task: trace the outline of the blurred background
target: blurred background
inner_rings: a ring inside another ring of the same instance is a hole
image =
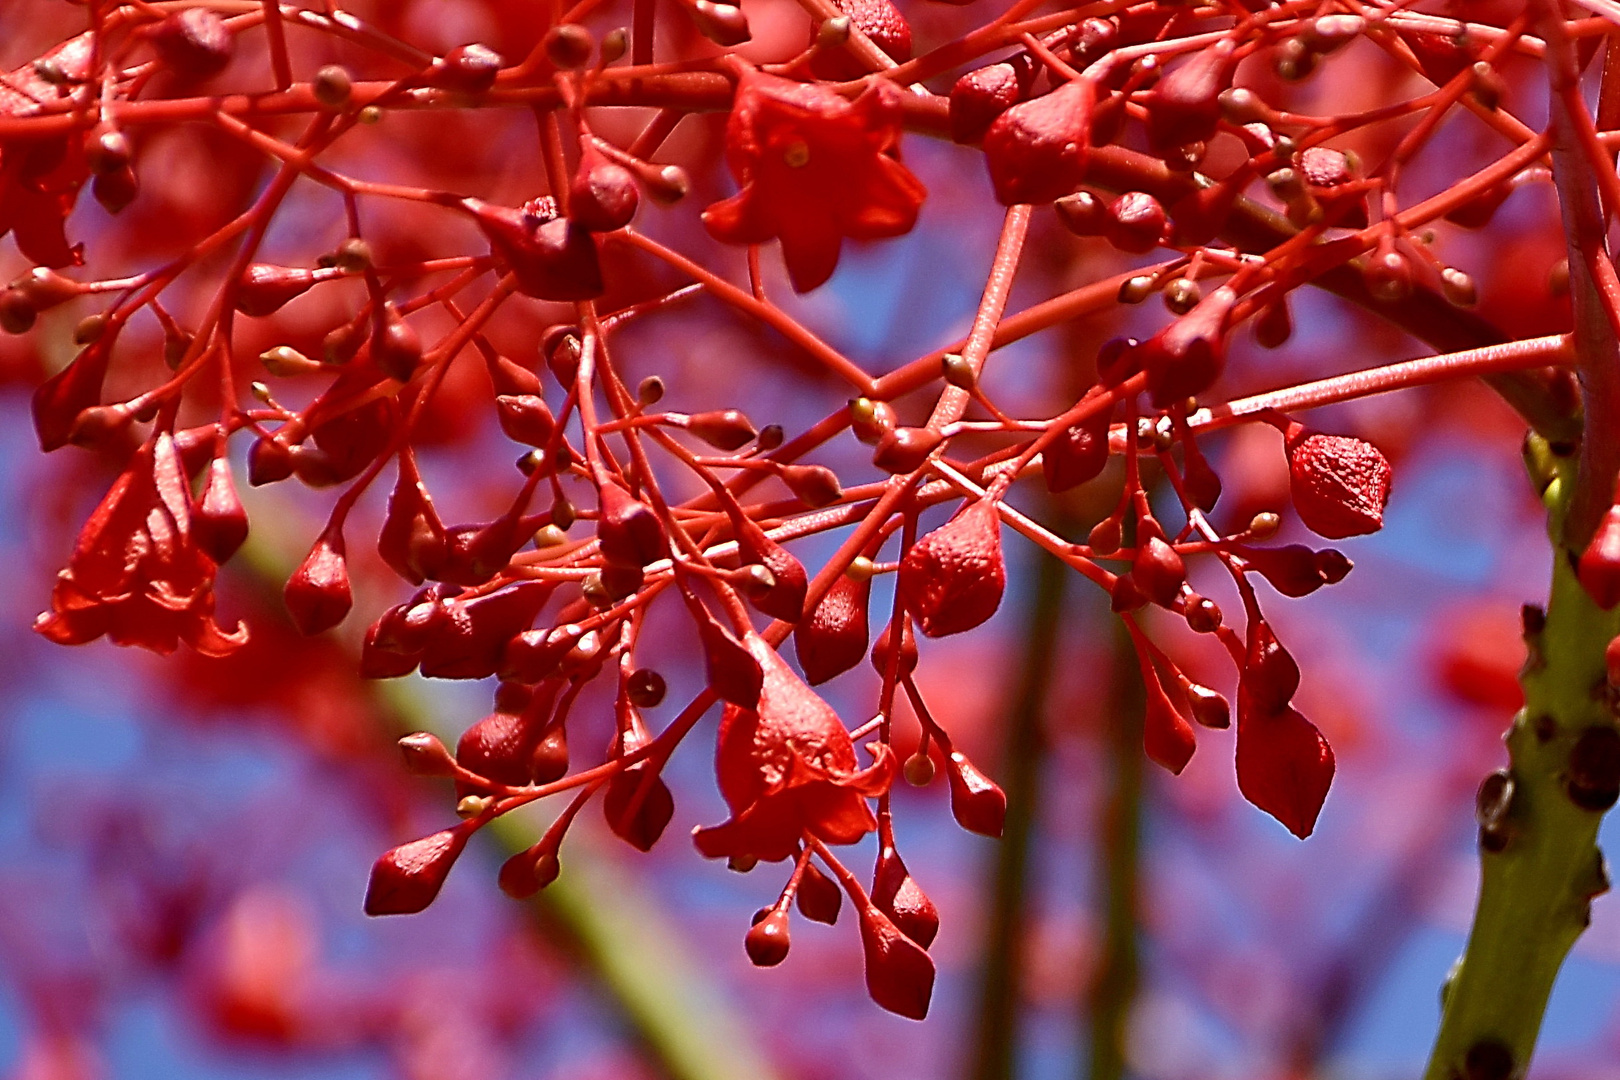
[[[27,413],[29,390],[65,362],[85,302],[52,312],[35,335],[0,346],[0,773],[0,1075],[19,1080],[674,1078],[688,1080],[1390,1078],[1418,1075],[1438,1020],[1438,988],[1466,936],[1478,874],[1471,800],[1517,704],[1518,606],[1545,596],[1547,543],[1517,456],[1524,425],[1482,386],[1437,387],[1320,411],[1311,424],[1372,439],[1396,462],[1396,485],[1383,532],[1342,545],[1357,567],[1341,585],[1266,609],[1306,674],[1296,703],[1333,742],[1339,769],[1316,834],[1302,844],[1237,794],[1228,733],[1206,732],[1187,772],[1173,779],[1142,760],[1136,666],[1100,596],[1009,538],[1010,589],[999,615],[975,633],[924,645],[917,681],[944,727],[1010,794],[1008,837],[999,844],[956,828],[941,783],[895,793],[896,827],[908,867],[941,911],[935,1006],[920,1025],[882,1012],[866,998],[855,929],[797,922],[787,963],[756,971],[741,948],[751,911],[776,897],[775,876],[734,874],[697,856],[685,836],[727,813],[714,787],[708,719],[668,765],[676,818],[651,855],[633,853],[588,812],[562,849],[563,876],[533,904],[509,901],[493,883],[507,846],[526,846],[554,808],[478,837],[433,908],[418,916],[368,921],[359,906],[375,855],[451,821],[449,789],[404,773],[393,741],[423,727],[451,737],[489,710],[489,684],[359,680],[354,663],[366,623],[409,592],[362,543],[351,543],[359,604],[344,628],[314,640],[297,636],[280,605],[281,582],[319,529],[333,494],[280,486],[246,492],[255,536],[221,578],[221,622],[247,621],[253,641],[227,660],[48,644],[28,630],[83,520],[118,472],[118,460],[73,450],[40,456]],[[771,298],[876,374],[940,346],[966,330],[1000,226],[975,151],[911,137],[906,162],[931,189],[915,233],[874,247],[851,246],[829,286],[795,298],[772,247],[764,255]],[[631,378],[661,373],[677,409],[743,406],[756,421],[802,430],[845,394],[786,353],[779,339],[702,300],[634,326],[618,349]],[[262,162],[204,131],[141,134],[143,196],[116,222],[86,197],[68,223],[106,276],[148,265],[263,181]],[[539,175],[526,116],[469,118],[490,137],[443,155],[442,119],[392,116],[330,159],[358,175],[414,178],[489,197],[531,197]],[[1476,276],[1487,315],[1512,333],[1550,333],[1567,317],[1545,282],[1562,249],[1550,187],[1514,194],[1485,233],[1439,237],[1445,258]],[[1560,977],[1532,1074],[1540,1080],[1620,1077],[1620,915],[1605,897]],[[1327,296],[1298,296],[1293,340],[1268,354],[1242,334],[1216,399],[1424,353],[1425,348]],[[423,466],[453,521],[491,516],[516,484],[479,369],[470,365],[441,394]],[[992,356],[985,389],[1017,415],[1051,415],[1087,385],[1097,342],[1168,318],[1155,300],[1029,339]],[[677,208],[644,208],[637,226],[740,281],[743,257],[695,228],[696,210],[731,190],[714,166],[722,116],[684,121],[661,156],[693,171],[695,193]],[[533,43],[515,3],[425,0],[367,13],[428,49],[480,40],[517,57]],[[1275,431],[1236,429],[1205,446],[1226,484],[1218,523],[1285,506],[1288,477]],[[1065,233],[1040,211],[1010,311],[1128,267],[1129,257]],[[82,25],[82,9],[45,0],[0,0],[0,71],[16,67]],[[1294,109],[1344,109],[1406,75],[1359,46],[1291,93]],[[289,202],[266,251],[292,263],[343,235],[336,202],[310,191]],[[1112,474],[1061,501],[1027,490],[1019,504],[1075,536],[1107,512],[1119,488]],[[412,220],[377,206],[373,244],[394,253],[474,245],[465,234]],[[758,53],[785,56],[802,46],[802,15],[784,0],[749,0]],[[672,686],[655,729],[702,683],[690,643],[672,632],[649,659]],[[1413,189],[1443,184],[1484,136],[1457,123],[1408,172]],[[318,340],[334,316],[315,295],[246,330],[271,341]],[[538,330],[559,315],[532,304],[491,331],[514,358],[535,365]],[[1190,673],[1229,691],[1230,675],[1206,641],[1157,623]],[[865,666],[828,684],[827,697],[853,725],[870,713],[878,678]],[[919,51],[969,25],[960,9],[912,4]],[[604,745],[612,728],[606,698],[585,698],[576,745]],[[850,479],[873,471],[847,436],[817,458]],[[645,265],[619,278],[641,297],[681,282]],[[1534,80],[1509,71],[1525,117],[1538,116]],[[794,547],[812,569],[833,547],[829,537]],[[263,57],[244,54],[226,77],[251,82]],[[7,280],[25,267],[5,238],[0,265]],[[1286,515],[1282,542],[1310,541]],[[137,386],[156,362],[120,376]],[[376,524],[381,493],[360,508]]]

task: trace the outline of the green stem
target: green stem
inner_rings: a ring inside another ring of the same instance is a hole
[[[1098,837],[1102,849],[1104,932],[1101,957],[1086,1001],[1090,1041],[1086,1080],[1119,1080],[1126,1075],[1126,1039],[1129,1016],[1138,985],[1138,899],[1140,868],[1140,833],[1144,777],[1143,730],[1144,695],[1129,636],[1122,623],[1115,621],[1113,703],[1107,725],[1107,765],[1114,784],[1101,810]]]
[[[1425,1080],[1504,1080],[1525,1075],[1553,983],[1566,955],[1589,921],[1590,900],[1607,889],[1607,878],[1595,837],[1617,776],[1613,752],[1615,723],[1604,658],[1605,647],[1620,629],[1620,609],[1605,613],[1594,604],[1574,576],[1572,552],[1559,541],[1575,482],[1575,457],[1555,458],[1542,440],[1532,438],[1530,459],[1551,473],[1544,490],[1554,554],[1551,593],[1542,628],[1527,627],[1530,657],[1521,676],[1526,702],[1507,733],[1511,786],[1499,802],[1491,797],[1506,785],[1496,778],[1481,789],[1482,886],[1467,949],[1443,989],[1443,1017]]]
[[[1005,1080],[1017,1074],[1016,1051],[1021,998],[1028,859],[1040,796],[1042,726],[1052,675],[1068,577],[1066,564],[1048,552],[1039,551],[1037,571],[1026,604],[1028,615],[1024,636],[1024,661],[1015,697],[1011,704],[1002,782],[1009,803],[994,878],[994,901],[983,948],[984,966],[980,976],[979,1031],[970,1076],[977,1080]]]

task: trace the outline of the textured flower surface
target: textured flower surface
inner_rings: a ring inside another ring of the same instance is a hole
[[[803,293],[825,282],[837,266],[843,237],[867,241],[901,235],[912,229],[926,190],[897,158],[900,133],[899,89],[886,80],[876,80],[852,103],[823,85],[799,83],[749,70],[741,76],[726,132],[727,162],[742,190],[734,197],[711,205],[703,214],[704,223],[713,236],[728,243],[757,244],[780,237],[785,262],[795,290]]]
[[[162,433],[144,445],[114,483],[81,532],[67,569],[60,571],[51,596],[51,610],[39,616],[34,628],[50,640],[62,644],[81,644],[105,635],[120,645],[138,645],[167,655],[182,641],[205,655],[223,655],[247,641],[245,627],[226,633],[214,622],[214,562],[198,548],[191,527],[190,495],[182,463],[171,436]]]
[[[0,238],[11,232],[21,252],[36,264],[54,268],[82,263],[82,246],[68,246],[63,226],[89,173],[83,154],[68,138],[0,143]],[[0,76],[0,117],[22,117],[38,111],[43,103],[58,99],[58,89],[41,76],[35,65],[28,65]],[[58,46],[40,59],[53,64],[68,78],[82,78],[88,69],[94,37],[88,32]]]
[[[754,712],[728,704],[720,723],[716,765],[721,792],[733,812],[730,821],[695,832],[697,848],[707,857],[735,857],[774,861],[792,856],[806,833],[833,844],[853,843],[878,826],[864,799],[887,792],[896,772],[895,757],[885,744],[876,744],[874,763],[865,770],[858,769],[853,742],[833,709],[805,684],[759,636],[749,634],[746,644],[764,672],[758,708]]]

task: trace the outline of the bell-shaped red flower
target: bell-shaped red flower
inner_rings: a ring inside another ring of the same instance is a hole
[[[997,199],[1005,205],[1051,202],[1074,191],[1083,179],[1089,158],[1090,128],[1097,95],[1093,82],[1084,79],[1070,82],[1045,95],[1011,106],[991,123],[983,138],[985,158]]]
[[[1237,727],[1236,766],[1239,789],[1248,801],[1277,819],[1301,840],[1311,834],[1336,770],[1333,752],[1319,730],[1292,707],[1286,707],[1270,715],[1255,709],[1240,709]]]
[[[693,838],[704,856],[776,861],[796,855],[801,838],[807,833],[833,845],[853,843],[878,826],[865,800],[889,790],[897,768],[893,754],[885,744],[876,744],[874,764],[858,770],[854,745],[838,715],[757,635],[749,634],[743,643],[764,673],[756,711],[728,704],[719,727],[716,766],[720,789],[733,815],[722,825],[698,829]]]
[[[1290,487],[1295,509],[1308,529],[1330,540],[1375,532],[1382,527],[1383,513],[1390,494],[1391,468],[1383,454],[1373,445],[1357,438],[1306,432],[1300,429],[1290,432],[1286,443],[1290,467]]]
[[[214,621],[216,564],[198,545],[192,528],[189,484],[172,436],[157,434],[140,448],[82,529],[67,569],[60,572],[52,592],[51,609],[37,618],[34,629],[58,644],[79,644],[106,635],[119,645],[138,645],[166,655],[182,641],[206,656],[224,655],[247,641],[245,627],[226,633]]]
[[[917,616],[924,634],[933,638],[966,631],[986,621],[997,610],[1006,585],[1006,571],[1000,543],[1000,523],[995,504],[982,498],[962,510],[956,517],[915,543],[902,558],[897,585],[908,606]]]
[[[726,133],[726,160],[741,189],[738,195],[707,207],[702,218],[711,235],[727,243],[758,244],[778,237],[795,291],[805,292],[827,281],[837,265],[843,237],[867,241],[901,235],[913,228],[926,189],[897,159],[901,128],[900,89],[887,80],[877,79],[852,103],[820,84],[804,84],[746,69],[741,75]]]

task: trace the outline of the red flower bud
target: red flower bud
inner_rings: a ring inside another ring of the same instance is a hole
[[[896,63],[904,63],[912,57],[912,33],[908,22],[896,6],[888,0],[835,0],[836,7],[849,17],[852,26],[858,29]],[[817,78],[832,81],[846,81],[860,78],[870,73],[864,65],[840,49],[820,49],[811,57],[810,70]]]
[[[699,604],[693,614],[705,655],[706,673],[709,685],[723,700],[745,709],[754,709],[758,704],[764,675],[759,663],[742,644]]]
[[[234,38],[218,14],[205,8],[188,8],[169,15],[151,31],[149,38],[162,63],[183,79],[201,81],[219,73],[230,63],[234,50]]]
[[[952,138],[956,143],[969,144],[980,142],[995,119],[1021,100],[1032,80],[1033,70],[1027,59],[1021,56],[1013,60],[992,64],[969,72],[961,76],[953,86],[949,96],[949,112]]]
[[[615,484],[608,481],[599,488],[600,517],[598,523],[597,534],[603,558],[609,564],[624,567],[644,567],[666,556],[667,550],[662,527],[652,509]]]
[[[904,934],[923,949],[927,949],[937,935],[940,923],[937,909],[911,876],[895,848],[885,845],[880,850],[875,870],[871,898],[873,903]]]
[[[1318,729],[1292,708],[1264,715],[1240,710],[1237,736],[1236,765],[1239,788],[1246,799],[1281,822],[1301,840],[1311,834],[1332,780],[1335,767],[1334,754]]]
[[[910,619],[902,618],[903,631],[901,635],[902,644],[896,674],[896,679],[907,677],[915,671],[918,663],[918,653],[915,637],[912,631]],[[886,624],[872,650],[871,663],[880,675],[886,677],[891,662],[893,637],[892,624]]]
[[[248,518],[235,490],[229,458],[215,457],[210,463],[201,498],[191,515],[193,536],[199,548],[217,563],[224,563],[238,550],[247,537],[249,529]]]
[[[604,814],[609,825],[616,835],[641,851],[649,851],[659,838],[673,816],[674,806],[672,795],[664,781],[656,775],[648,779],[649,763],[643,760],[615,775],[608,783],[603,800]],[[640,793],[645,783],[645,794]],[[634,803],[639,794],[639,804]]]
[[[1280,593],[1290,597],[1302,597],[1315,591],[1323,585],[1341,581],[1352,565],[1341,553],[1331,549],[1318,552],[1303,545],[1292,545],[1265,549],[1234,545],[1233,552],[1241,557]]]
[[[1000,542],[1000,520],[994,503],[982,498],[967,506],[947,523],[914,543],[901,560],[897,586],[911,611],[915,613],[925,636],[938,637],[971,629],[986,621],[998,608],[1007,580]]]
[[[1002,789],[979,770],[959,751],[952,751],[946,760],[953,816],[964,829],[998,839],[1002,834],[1006,810],[1006,797]]]
[[[861,930],[868,990],[871,997],[882,1008],[911,1019],[920,1020],[927,1016],[935,974],[933,961],[924,949],[905,935],[884,915],[868,904],[861,912]]]
[[[471,832],[470,824],[464,824],[400,846],[385,853],[376,861],[372,869],[364,904],[365,913],[372,916],[417,913],[428,907],[436,897],[455,861],[461,853]]]
[[[816,465],[793,465],[784,467],[778,475],[794,496],[807,506],[814,509],[830,505],[842,498],[842,489],[837,476],[831,469]]]
[[[868,610],[871,586],[869,578],[856,580],[842,574],[811,612],[796,628],[794,633],[797,656],[806,679],[812,685],[820,684],[856,666],[865,653],[869,639]]]
[[[898,423],[897,414],[888,402],[861,397],[850,401],[851,428],[858,440],[869,445],[875,445],[886,435],[896,430]]]
[[[757,431],[746,416],[740,410],[728,409],[694,414],[688,418],[686,430],[706,443],[720,450],[728,452],[740,449],[755,438]]]
[[[798,909],[805,918],[829,925],[835,925],[841,908],[842,892],[838,885],[812,864],[807,864],[799,884],[796,900]]]
[[[535,784],[544,784],[555,782],[567,774],[569,763],[569,755],[565,725],[559,721],[551,724],[537,743],[530,758],[530,775]]]
[[[1158,678],[1145,678],[1144,748],[1150,759],[1178,776],[1197,748],[1193,728],[1171,702]]]
[[[254,317],[263,317],[274,313],[287,303],[310,289],[316,281],[313,270],[256,263],[245,269],[235,294],[235,307],[244,314]]]
[[[750,960],[756,967],[769,967],[778,965],[787,957],[790,945],[789,918],[787,911],[774,909],[769,911],[751,927],[745,936],[745,949]]]
[[[456,762],[439,738],[429,732],[415,732],[401,738],[398,743],[406,768],[415,775],[431,777],[444,777],[454,775]]]
[[[1145,595],[1154,603],[1167,607],[1175,603],[1185,579],[1185,567],[1181,556],[1160,535],[1151,535],[1138,546],[1132,569],[1132,576]]]
[[[1106,466],[1109,456],[1108,436],[1109,420],[1108,410],[1100,410],[1097,414],[1064,430],[1043,449],[1041,453],[1043,476],[1049,491],[1057,493],[1071,489],[1098,476]]]
[[[635,176],[624,166],[608,159],[587,139],[583,140],[579,165],[570,187],[569,216],[575,224],[591,232],[612,232],[629,224],[638,208],[640,194]]]
[[[885,433],[877,440],[872,461],[875,466],[893,474],[905,474],[915,471],[942,442],[942,436],[931,428],[915,427],[899,427]]]
[[[1011,106],[993,121],[983,137],[984,152],[997,199],[1005,205],[1051,202],[1075,190],[1084,178],[1089,155],[1090,127],[1096,97],[1094,84],[1084,79],[1064,84],[1046,95]]]
[[[1216,133],[1221,114],[1218,95],[1230,85],[1235,67],[1233,41],[1223,38],[1215,44],[1195,54],[1168,72],[1147,95],[1146,106],[1148,114],[1147,128],[1150,144],[1158,151],[1169,150],[1192,143],[1208,141]]]
[[[1168,221],[1166,213],[1156,198],[1144,192],[1132,191],[1120,195],[1109,204],[1105,235],[1113,246],[1122,251],[1135,254],[1142,254],[1154,250],[1164,238]]]
[[[1192,682],[1181,675],[1181,688],[1188,697],[1193,719],[1203,727],[1214,729],[1224,729],[1230,726],[1230,706],[1225,697],[1219,693],[1203,685]]]
[[[462,204],[473,216],[490,243],[493,251],[517,276],[519,292],[538,299],[556,301],[575,301],[595,298],[605,291],[595,241],[590,232],[576,223],[556,216],[553,208],[542,205],[538,200],[521,210],[467,198]]]
[[[1374,532],[1381,528],[1390,491],[1391,467],[1382,453],[1370,443],[1350,437],[1308,433],[1301,429],[1290,433],[1286,443],[1290,467],[1290,487],[1295,508],[1305,526],[1324,538],[1337,539]]]
[[[1607,611],[1620,603],[1620,506],[1611,506],[1604,514],[1591,540],[1580,556],[1577,568],[1578,580],[1599,607]]]
[[[417,331],[390,306],[386,309],[382,328],[373,334],[370,345],[372,358],[384,374],[401,382],[408,382],[424,358],[423,344]]]
[[[557,852],[557,843],[548,832],[536,845],[507,859],[498,873],[498,884],[503,892],[515,899],[527,899],[555,881],[561,870]]]
[[[483,93],[492,87],[505,60],[500,54],[479,43],[454,47],[431,66],[426,75],[426,83],[434,87],[472,94]]]
[[[555,430],[555,418],[543,398],[537,394],[526,393],[513,395],[501,395],[496,398],[497,414],[501,430],[514,441],[537,447],[543,447],[548,444]]]
[[[336,626],[345,618],[352,606],[352,597],[341,531],[329,529],[320,536],[301,565],[288,580],[284,593],[285,603],[296,627],[305,635],[315,635]]]
[[[800,561],[773,540],[755,522],[739,516],[737,522],[739,551],[744,565],[759,565],[768,570],[773,580],[769,587],[748,591],[748,600],[761,612],[786,622],[797,623],[802,619],[807,587],[807,575]]]
[[[520,713],[500,711],[492,712],[467,728],[458,740],[455,757],[458,764],[468,771],[493,781],[511,786],[523,786],[531,781],[531,757],[538,733],[537,728],[545,723],[548,716],[525,710]]]
[[[1239,683],[1239,714],[1252,711],[1261,714],[1277,713],[1285,708],[1299,687],[1300,675],[1298,665],[1278,640],[1268,624],[1264,620],[1251,619],[1247,652]]]
[[[81,412],[98,405],[110,357],[110,341],[104,339],[87,347],[64,369],[41,384],[34,392],[31,405],[36,432],[43,451],[48,452],[66,445]]]

